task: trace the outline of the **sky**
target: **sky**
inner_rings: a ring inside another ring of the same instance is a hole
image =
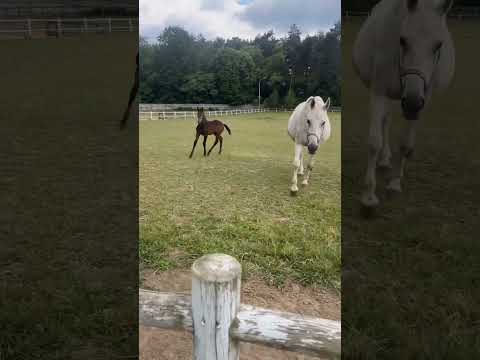
[[[177,25],[196,35],[202,34],[206,39],[213,39],[217,37],[229,38],[238,37],[245,39],[252,39],[258,34],[273,29],[276,36],[280,37],[288,32],[290,25],[294,23],[299,27],[303,34],[314,34],[320,31],[327,31],[340,19],[341,5],[341,0],[139,0],[140,8],[140,35],[153,41],[162,31],[166,26]]]

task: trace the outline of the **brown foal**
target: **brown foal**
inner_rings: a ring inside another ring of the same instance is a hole
[[[197,142],[201,134],[204,137],[203,142],[204,156],[208,156],[219,141],[220,143],[219,155],[221,154],[223,142],[223,138],[221,135],[225,128],[231,136],[231,131],[229,127],[225,124],[218,120],[208,121],[206,118],[205,113],[203,108],[197,108],[197,114],[198,124],[196,128],[196,136],[194,141],[192,150],[190,154],[189,158],[192,158]],[[214,135],[216,139],[214,143],[207,153],[206,150],[206,143],[208,135]]]

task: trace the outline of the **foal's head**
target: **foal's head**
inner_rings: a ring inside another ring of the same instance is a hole
[[[203,108],[201,108],[197,107],[197,122],[200,123],[207,120],[206,119],[205,113]]]
[[[426,92],[431,83],[434,71],[440,56],[443,42],[448,32],[446,21],[446,15],[454,0],[404,0],[407,13],[401,28],[399,41],[400,53],[400,66],[402,90],[401,104],[405,117],[410,120],[415,120],[424,106]]]
[[[307,147],[310,154],[315,154],[319,146],[321,140],[324,136],[324,132],[329,125],[328,110],[330,106],[330,99],[329,97],[325,103],[320,96],[312,97],[307,100],[307,105],[305,108],[305,118],[307,133]]]

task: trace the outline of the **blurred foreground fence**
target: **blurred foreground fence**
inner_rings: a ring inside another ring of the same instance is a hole
[[[196,119],[197,115],[196,111],[139,111],[139,120],[155,120],[178,119]],[[249,114],[271,112],[286,112],[291,113],[294,109],[282,109],[278,108],[274,109],[263,108],[257,109],[259,108],[253,109],[237,109],[215,110],[206,111],[206,116],[232,116],[245,114]],[[330,112],[341,112],[341,108],[337,107],[330,108]]]
[[[476,19],[480,18],[480,6],[466,6],[462,7],[453,7],[448,14],[448,18],[467,19]],[[342,14],[343,19],[348,20],[349,18],[364,17],[368,17],[371,12],[369,11],[351,11],[345,10]]]
[[[19,19],[0,19],[0,38],[5,39],[15,39],[22,38],[27,39],[69,36],[88,33],[93,33],[102,34],[116,32],[138,32],[138,18],[40,18],[36,19],[32,18],[21,18]]]
[[[194,360],[239,360],[240,354],[239,342],[247,342],[317,356],[324,358],[339,359],[341,351],[341,325],[338,321],[309,317],[240,304],[241,282],[241,267],[237,260],[225,254],[213,254],[200,257],[192,266],[192,291],[191,295],[154,292],[140,289],[139,294],[139,317],[141,325],[165,329],[182,330],[192,332],[194,337]]]

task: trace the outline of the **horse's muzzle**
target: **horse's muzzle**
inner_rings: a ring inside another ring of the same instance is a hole
[[[424,98],[421,96],[405,96],[407,97],[402,97],[401,102],[402,109],[404,115],[407,120],[417,120],[419,112],[424,108],[425,102]]]
[[[311,155],[315,154],[318,148],[318,145],[312,144],[307,145],[308,151]]]

